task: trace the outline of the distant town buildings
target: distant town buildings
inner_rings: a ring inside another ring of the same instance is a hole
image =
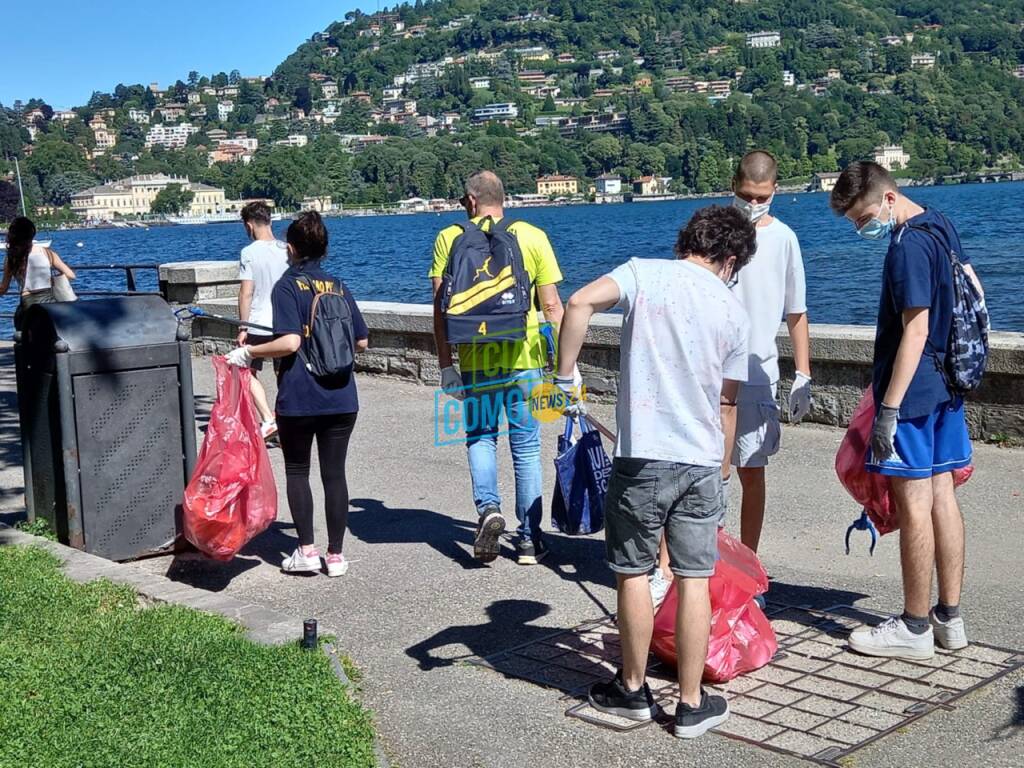
[[[879,42],[883,45],[893,47],[900,46],[904,43],[902,37],[890,35],[890,36],[881,37]]]
[[[910,161],[910,156],[903,149],[902,145],[885,145],[875,148],[873,155],[873,161],[882,166],[889,171],[897,170],[906,168]]]
[[[813,175],[809,191],[814,192],[831,192],[835,185],[841,173],[835,172],[821,172]]]
[[[796,83],[795,76],[792,72],[788,70],[784,70],[782,74],[782,82],[785,87],[795,87]]]
[[[190,123],[186,122],[176,125],[158,124],[151,126],[146,135],[145,144],[146,148],[151,148],[155,146],[162,146],[167,149],[180,149],[186,146],[189,137],[199,132],[199,128]]]
[[[307,146],[310,138],[304,134],[290,134],[284,139],[275,142],[276,145],[290,147],[299,148]]]
[[[573,195],[578,194],[579,186],[577,178],[571,176],[561,175],[546,175],[536,179],[536,193],[539,195]]]
[[[496,103],[477,108],[473,112],[473,120],[476,122],[505,122],[515,120],[519,115],[519,110],[515,103]]]
[[[1018,78],[1024,79],[1024,64],[1019,64],[1013,71],[1013,75]]]
[[[635,197],[650,197],[665,196],[670,194],[671,177],[647,176],[643,176],[633,181],[633,192]]]
[[[773,48],[781,46],[781,33],[777,31],[760,31],[746,34],[746,43],[747,47],[756,49]]]
[[[595,186],[597,195],[602,196],[613,196],[622,194],[622,180],[618,175],[610,174],[603,174],[595,179]]]
[[[911,67],[929,69],[934,67],[936,63],[936,54],[927,52],[923,53],[912,54],[911,59]]]
[[[128,116],[130,120],[138,124],[147,125],[150,123],[150,113],[143,109],[133,109],[128,109]]]
[[[235,107],[234,102],[230,101],[220,101],[217,105],[218,120],[223,123],[228,120]]]
[[[114,182],[86,189],[72,196],[71,207],[75,213],[87,219],[108,221],[120,217],[150,214],[153,202],[159,193],[171,185],[177,185],[194,194],[187,214],[196,216],[224,212],[226,203],[224,190],[204,184],[190,182],[189,177],[178,177],[159,174],[134,176]]]
[[[491,86],[491,78],[482,76],[480,77],[475,77],[469,78],[470,86],[475,90],[488,90]]]

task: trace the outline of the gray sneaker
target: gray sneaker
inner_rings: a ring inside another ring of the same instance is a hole
[[[941,647],[948,650],[959,650],[969,646],[964,622],[962,617],[953,618],[946,622],[940,621],[933,610],[929,614],[929,619],[936,643]]]
[[[914,660],[926,660],[934,657],[934,637],[931,627],[924,633],[918,635],[911,632],[900,617],[893,616],[874,628],[866,626],[853,630],[849,638],[849,646],[854,651],[867,656],[898,658]]]
[[[474,557],[484,563],[489,563],[495,560],[500,552],[500,537],[505,529],[505,521],[499,509],[493,505],[485,509],[481,514],[474,542]]]

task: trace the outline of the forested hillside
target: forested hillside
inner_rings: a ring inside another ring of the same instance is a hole
[[[311,195],[329,195],[349,205],[410,197],[458,197],[459,179],[471,169],[486,165],[501,170],[513,191],[533,191],[536,176],[557,172],[588,180],[609,172],[627,179],[650,174],[671,177],[674,190],[704,192],[726,187],[736,158],[752,146],[767,148],[779,157],[783,177],[806,177],[870,155],[876,146],[899,143],[910,158],[903,173],[922,178],[969,174],[988,168],[1019,168],[1024,154],[1024,5],[1021,0],[908,0],[904,2],[784,0],[522,0],[434,0],[368,14],[356,12],[314,35],[265,79],[195,74],[156,94],[141,86],[120,86],[112,93],[98,93],[70,119],[35,118],[30,142],[24,115],[46,103],[29,102],[0,115],[0,144],[5,151],[28,155],[33,199],[61,206],[76,186],[140,172],[166,171],[227,188],[229,196],[267,195],[289,206]],[[191,121],[197,129],[182,147],[147,146],[147,128],[126,116],[131,108],[153,114],[155,122]],[[260,143],[246,162],[212,159],[211,147],[244,135]],[[98,155],[92,119],[106,108],[116,144]],[[179,118],[156,117],[168,101],[193,105]],[[229,114],[216,109],[231,82],[236,85]],[[508,105],[497,117],[488,117],[487,105]]]

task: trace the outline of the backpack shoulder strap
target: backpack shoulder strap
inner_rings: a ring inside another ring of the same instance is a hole
[[[492,229],[494,231],[508,231],[510,227],[518,222],[518,220],[508,217],[503,217],[501,220],[493,224]]]
[[[934,228],[926,224],[909,224],[908,222],[907,227],[912,230],[922,232],[928,235],[938,243],[940,247],[947,255],[952,263],[959,262],[959,257],[952,248],[950,240],[947,233],[943,232],[941,234]]]

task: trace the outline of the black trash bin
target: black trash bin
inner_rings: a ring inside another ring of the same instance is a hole
[[[132,296],[35,305],[26,310],[15,347],[28,519],[46,518],[64,543],[113,560],[126,560],[170,547],[180,529],[180,507],[184,488],[194,467],[196,452],[193,388],[189,345],[169,305],[158,296]]]

